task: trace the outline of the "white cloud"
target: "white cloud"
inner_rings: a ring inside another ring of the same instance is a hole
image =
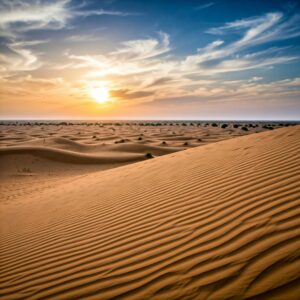
[[[67,54],[69,61],[65,66],[58,66],[62,68],[87,68],[86,79],[111,80],[114,84],[116,89],[130,88],[131,89],[156,91],[156,95],[185,95],[195,90],[195,87],[203,84],[203,78],[211,77],[231,72],[236,72],[274,67],[274,65],[288,63],[300,58],[296,55],[287,55],[289,47],[270,47],[260,51],[252,51],[253,45],[262,44],[271,40],[280,40],[296,33],[294,18],[286,19],[280,14],[273,13],[259,17],[230,23],[230,27],[236,27],[243,31],[242,36],[237,40],[226,44],[223,40],[216,40],[192,54],[185,57],[178,57],[165,55],[171,51],[169,35],[165,33],[160,33],[159,38],[152,38],[132,40],[121,43],[121,47],[105,55],[83,55]],[[262,79],[257,76],[252,79],[248,83]],[[220,78],[217,85],[223,83]],[[167,80],[168,84],[164,84]],[[215,86],[214,91],[217,91]],[[203,93],[203,86],[201,92]]]
[[[39,53],[31,49],[34,46],[48,42],[47,40],[39,40],[29,41],[22,38],[24,32],[35,30],[51,29],[55,30],[63,28],[74,18],[79,17],[87,17],[93,15],[102,15],[125,16],[130,15],[130,13],[115,11],[110,11],[101,9],[97,10],[84,10],[84,5],[73,7],[71,5],[71,0],[2,0],[0,3],[0,36],[4,37],[4,44],[8,51],[0,54],[0,59],[1,63],[0,72],[2,76],[10,76],[16,72],[21,71],[30,71],[38,69],[42,64]],[[68,40],[75,42],[99,39],[95,36],[91,34],[90,35],[72,36]]]
[[[76,17],[86,17],[94,15],[98,16],[102,15],[123,16],[133,15],[132,13],[99,9],[100,10],[85,10],[76,8],[71,6],[71,0],[55,0],[51,1],[27,0],[29,1],[21,0],[3,0],[0,3],[0,35],[11,37],[15,37],[18,33],[31,30],[44,29],[60,29],[66,26],[67,22]]]
[[[159,32],[160,40],[151,38],[142,40],[137,40],[127,41],[122,43],[122,47],[111,53],[112,56],[116,56],[118,58],[139,60],[141,59],[145,59],[157,56],[165,53],[170,51],[169,44],[169,35],[163,32]]]
[[[196,9],[197,10],[202,10],[210,7],[216,4],[214,3],[216,2],[211,2],[201,5],[197,6]]]

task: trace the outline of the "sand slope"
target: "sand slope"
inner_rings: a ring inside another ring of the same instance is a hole
[[[299,299],[300,291],[300,127],[296,126],[237,138],[179,152],[115,169],[79,176],[61,185],[48,187],[43,193],[37,190],[28,195],[20,195],[1,205],[1,271],[0,296],[4,299],[225,299]]]

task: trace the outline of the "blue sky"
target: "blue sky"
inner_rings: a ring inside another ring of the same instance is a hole
[[[169,1],[165,0],[137,1],[132,0],[74,1],[69,0],[55,1],[0,0],[0,99],[2,118],[37,118],[152,119],[300,119],[300,1]],[[108,102],[99,106],[90,95],[107,89],[109,96]]]

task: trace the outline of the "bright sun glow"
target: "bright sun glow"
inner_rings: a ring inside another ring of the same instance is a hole
[[[109,90],[105,87],[93,87],[89,89],[89,92],[92,98],[94,98],[97,103],[103,104],[109,102]]]

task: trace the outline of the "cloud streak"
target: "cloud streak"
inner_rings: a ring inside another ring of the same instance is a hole
[[[132,15],[132,13],[101,9],[97,10],[78,10],[78,8],[71,6],[71,0],[65,0],[44,1],[32,0],[27,1],[21,0],[3,0],[0,4],[0,34],[3,36],[15,37],[18,33],[32,30],[53,29],[55,30],[60,29],[66,26],[67,22],[77,17],[100,16],[104,15],[119,16],[125,16]]]
[[[156,91],[155,95],[187,95],[194,92],[200,78],[218,76],[231,72],[239,72],[266,68],[281,64],[289,63],[298,59],[299,55],[290,55],[286,54],[288,47],[268,47],[263,50],[253,51],[254,46],[264,44],[268,42],[291,38],[299,35],[299,28],[296,23],[298,16],[287,18],[281,13],[269,13],[262,16],[249,19],[241,20],[226,24],[219,28],[226,33],[229,28],[242,31],[241,37],[237,40],[227,43],[219,39],[214,41],[203,48],[198,49],[196,53],[178,58],[171,55],[172,49],[168,33],[160,32],[157,37],[122,42],[120,48],[105,55],[82,55],[68,54],[69,63],[64,68],[87,68],[86,78],[113,81],[117,89],[123,90],[125,86],[136,91],[143,90],[152,92]],[[154,96],[150,92],[149,99]]]
[[[196,9],[197,10],[202,10],[210,7],[216,4],[214,3],[216,2],[211,2],[201,5],[197,6]]]

